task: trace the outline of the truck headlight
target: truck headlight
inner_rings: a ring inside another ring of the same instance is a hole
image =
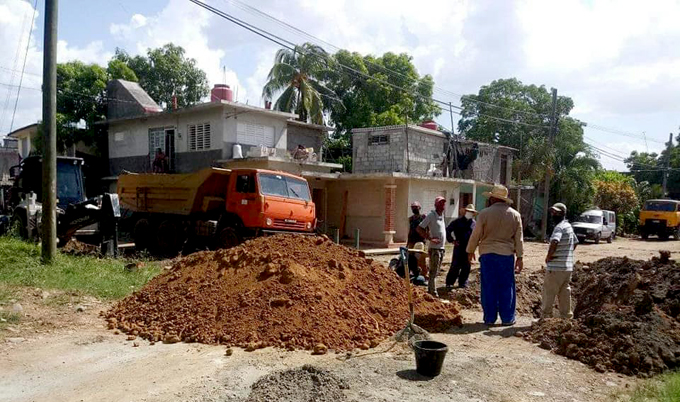
[[[306,224],[306,228],[309,229],[311,229],[312,225],[312,224],[311,222],[307,222]]]
[[[271,218],[266,218],[266,225],[268,226],[272,226],[273,222],[272,222]]]

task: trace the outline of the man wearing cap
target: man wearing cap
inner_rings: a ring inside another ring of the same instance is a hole
[[[446,278],[446,284],[447,288],[453,287],[457,280],[459,288],[466,288],[471,266],[466,249],[471,235],[475,227],[476,223],[474,217],[477,212],[473,204],[470,204],[459,210],[459,217],[451,222],[447,227],[446,232],[448,241],[454,244],[453,255],[450,269]]]
[[[467,250],[470,261],[474,259],[475,250],[479,247],[479,252],[481,287],[481,300],[484,323],[490,325],[495,323],[500,314],[502,325],[514,325],[515,321],[516,294],[515,289],[515,273],[521,272],[523,265],[523,239],[521,214],[509,206],[513,202],[508,196],[508,189],[502,185],[495,185],[491,192],[482,193],[489,198],[489,206],[478,214],[475,228],[468,243]]]
[[[418,233],[417,228],[426,216],[420,213],[421,209],[421,205],[418,201],[414,201],[411,205],[411,208],[413,215],[409,217],[409,229],[407,243],[407,248],[413,249],[416,244],[425,242],[425,239]],[[420,272],[427,280],[428,272],[426,261],[426,257],[425,253],[410,253],[408,257],[408,267],[411,272]]]
[[[554,300],[557,295],[560,314],[562,318],[572,318],[573,314],[571,310],[571,289],[570,284],[574,263],[574,251],[578,243],[578,240],[571,225],[566,218],[567,208],[564,203],[556,203],[550,208],[551,216],[555,227],[551,236],[549,249],[546,258],[546,272],[544,280],[542,299],[542,318],[552,318]]]
[[[436,287],[436,277],[439,271],[444,255],[444,248],[446,240],[445,235],[445,227],[444,212],[446,204],[446,198],[439,196],[434,201],[435,209],[430,212],[420,224],[417,228],[419,234],[429,241],[429,245],[428,252],[430,261],[429,264],[429,270],[428,293],[438,298]]]

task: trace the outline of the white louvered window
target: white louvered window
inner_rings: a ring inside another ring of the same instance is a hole
[[[275,147],[275,132],[273,126],[267,126],[260,124],[244,122],[238,122],[237,127],[237,143],[247,145],[253,145],[257,146],[262,145],[268,147]]]
[[[189,151],[193,151],[208,150],[211,148],[211,128],[210,123],[201,123],[203,124],[188,125],[188,131]]]

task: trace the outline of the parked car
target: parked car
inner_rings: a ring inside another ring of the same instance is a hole
[[[581,243],[587,240],[593,240],[597,245],[601,239],[605,239],[610,244],[616,235],[616,215],[613,211],[594,209],[583,212],[572,225],[574,231]]]
[[[680,201],[672,200],[656,199],[658,200],[650,200],[646,201],[640,213],[640,222],[639,231],[643,239],[647,239],[651,235],[658,235],[659,239],[665,240],[672,235],[676,240],[680,239]]]

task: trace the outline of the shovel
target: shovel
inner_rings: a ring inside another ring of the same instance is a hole
[[[409,345],[413,348],[413,342],[421,340],[430,340],[430,334],[422,328],[414,324],[414,306],[413,297],[410,280],[410,273],[407,267],[405,267],[405,272],[404,279],[407,290],[409,309],[409,319],[405,327],[395,334],[395,339],[399,342],[408,341]],[[406,258],[405,263],[408,261]]]

